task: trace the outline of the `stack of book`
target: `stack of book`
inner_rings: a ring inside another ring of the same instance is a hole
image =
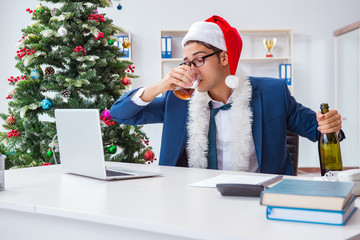
[[[266,215],[268,219],[273,220],[295,221],[300,222],[316,223],[338,225],[345,225],[346,223],[356,211],[355,202],[356,197],[351,193],[355,183],[349,182],[327,182],[304,180],[295,180],[285,179],[274,186],[262,192],[260,198],[260,204],[268,206],[267,207]]]

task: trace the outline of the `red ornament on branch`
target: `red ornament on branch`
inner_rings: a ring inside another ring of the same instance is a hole
[[[131,79],[127,76],[126,76],[122,79],[122,83],[125,85],[127,85],[131,84]]]
[[[6,120],[6,123],[9,125],[13,126],[16,122],[16,119],[12,116],[14,115],[10,115]]]
[[[155,155],[153,151],[149,149],[145,152],[144,156],[144,160],[148,162],[149,163],[154,161],[155,157]]]

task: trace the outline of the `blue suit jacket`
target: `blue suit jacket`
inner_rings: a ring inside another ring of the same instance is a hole
[[[268,78],[249,77],[252,87],[252,95],[251,106],[253,113],[253,121],[252,130],[256,153],[260,172],[264,173],[285,174],[292,175],[293,173],[290,157],[286,145],[286,134],[287,130],[294,132],[315,142],[318,138],[320,134],[317,130],[318,125],[315,112],[299,104],[291,95],[286,84],[283,80]],[[156,123],[163,123],[163,130],[159,165],[175,166],[186,145],[187,137],[188,101],[180,100],[170,91],[166,92],[162,97],[156,98],[147,106],[139,106],[133,103],[130,99],[131,94],[138,89],[135,89],[120,97],[109,110],[111,115],[118,123],[133,125],[138,125]]]

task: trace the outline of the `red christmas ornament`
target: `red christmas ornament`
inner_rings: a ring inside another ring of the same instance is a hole
[[[131,79],[127,76],[126,76],[122,79],[122,83],[125,85],[127,85],[131,84]]]
[[[152,162],[154,161],[155,155],[153,151],[149,149],[145,152],[144,157],[145,161]]]
[[[12,116],[14,115],[10,115],[6,120],[6,122],[7,124],[12,126],[13,125],[16,123],[16,119]]]
[[[48,166],[52,164],[50,163],[44,162],[42,165],[43,166]]]

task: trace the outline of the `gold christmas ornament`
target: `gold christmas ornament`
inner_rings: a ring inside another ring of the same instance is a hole
[[[127,49],[128,48],[131,46],[131,42],[128,40],[124,40],[122,44],[123,47]]]
[[[41,14],[42,13],[44,12],[44,8],[40,2],[39,4],[35,9],[36,12]]]

